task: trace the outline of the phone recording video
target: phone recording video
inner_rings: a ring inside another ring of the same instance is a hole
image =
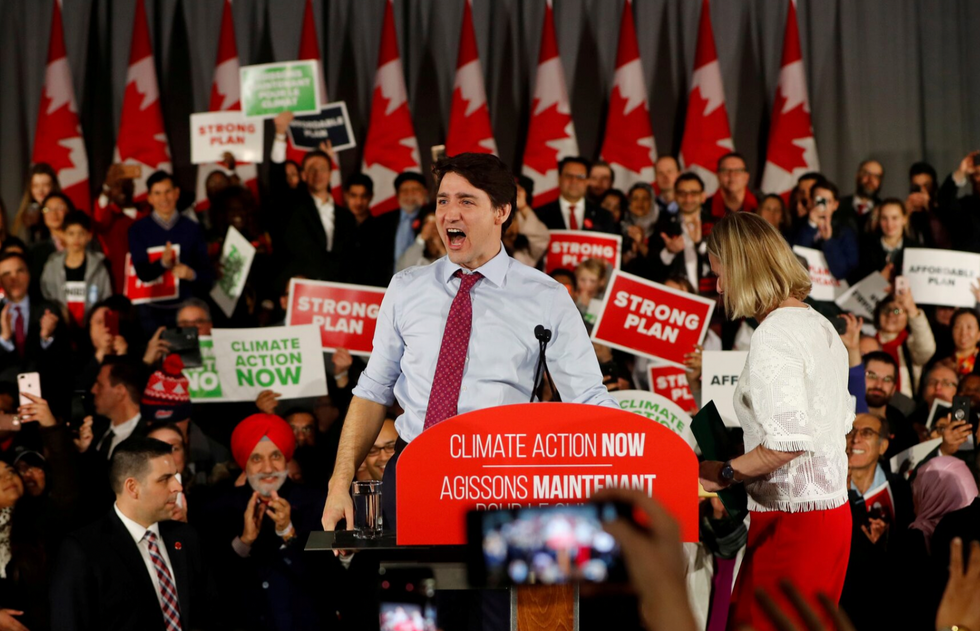
[[[437,631],[437,619],[435,603],[435,583],[431,569],[425,568],[394,568],[386,567],[381,570],[379,621],[380,631]]]
[[[199,367],[203,365],[199,342],[198,331],[197,327],[167,327],[160,338],[167,342],[170,354],[179,354],[185,367]]]
[[[618,544],[613,537],[604,530],[603,525],[620,517],[630,518],[631,510],[628,506],[612,503],[590,503],[581,505],[475,511],[468,514],[470,584],[496,588],[512,585],[537,584],[549,585],[579,582],[602,583],[619,583],[627,580]]]

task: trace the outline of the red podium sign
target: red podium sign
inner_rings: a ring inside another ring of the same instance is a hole
[[[402,545],[464,544],[466,539],[465,516],[468,510],[586,503],[597,491],[607,487],[634,488],[658,499],[679,522],[683,541],[698,541],[698,459],[688,444],[677,434],[657,422],[629,412],[597,406],[563,403],[537,403],[505,406],[475,411],[449,419],[425,431],[407,446],[397,461],[397,544]]]

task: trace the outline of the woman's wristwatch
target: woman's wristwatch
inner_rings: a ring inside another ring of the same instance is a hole
[[[735,476],[735,472],[731,465],[731,460],[727,460],[723,465],[720,471],[719,476],[722,482],[727,486],[740,482],[740,480],[736,480]]]

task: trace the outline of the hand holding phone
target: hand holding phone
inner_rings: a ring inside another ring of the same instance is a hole
[[[901,275],[895,277],[895,291],[896,295],[904,295],[909,289],[909,283],[907,278]]]
[[[19,402],[19,406],[29,405],[33,402],[24,396],[24,392],[39,398],[41,397],[40,374],[34,371],[29,373],[22,373],[18,375]]]

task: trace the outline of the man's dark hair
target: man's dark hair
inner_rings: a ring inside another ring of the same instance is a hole
[[[604,167],[610,170],[611,178],[610,180],[611,184],[615,184],[615,171],[608,162],[600,159],[593,163],[589,170],[591,174],[591,168],[598,167]]]
[[[834,202],[840,199],[838,187],[828,179],[824,178],[816,181],[812,187],[811,192],[819,188],[831,192],[834,198]]]
[[[718,159],[716,168],[717,172],[721,170],[721,164],[727,159],[732,158],[736,158],[742,161],[743,165],[747,170],[748,166],[748,162],[743,155],[735,151],[731,151],[723,155]]]
[[[896,360],[889,354],[883,351],[873,351],[866,354],[861,358],[865,369],[872,360],[890,365],[894,369],[896,377],[897,377],[899,370]]]
[[[139,405],[148,377],[142,361],[137,361],[125,356],[107,356],[101,365],[109,367],[108,377],[110,385],[114,387],[123,383],[132,402]]]
[[[63,222],[62,229],[67,230],[68,226],[77,225],[83,228],[86,232],[91,232],[91,221],[88,215],[83,211],[76,210],[67,214]]]
[[[21,251],[26,253],[27,247],[23,240],[15,236],[8,236],[2,243],[0,246],[0,253],[4,252],[13,247],[20,248]]]
[[[703,180],[700,176],[693,172],[684,172],[679,175],[675,181],[674,185],[675,191],[678,184],[685,181],[692,181],[697,182],[703,192],[705,188]]]
[[[301,170],[305,170],[308,161],[316,157],[323,158],[328,163],[328,168],[332,169],[332,163],[330,158],[326,152],[317,149],[307,152],[303,157],[301,166]]]
[[[494,209],[501,209],[506,205],[510,205],[511,212],[502,226],[502,232],[506,232],[516,212],[516,186],[512,173],[507,165],[499,158],[491,154],[475,153],[464,153],[441,159],[432,168],[437,190],[442,180],[448,173],[455,173],[464,178],[472,185],[487,194]]]
[[[169,172],[163,170],[159,170],[151,174],[146,183],[146,188],[147,192],[151,191],[154,185],[169,180],[172,186],[177,187],[173,177]]]
[[[348,177],[344,187],[344,191],[349,191],[354,186],[363,186],[369,196],[373,196],[374,190],[373,181],[371,177],[361,172],[357,172]]]
[[[561,175],[566,165],[571,164],[580,164],[585,167],[587,174],[591,171],[592,164],[588,159],[582,156],[569,156],[562,159],[558,162],[558,174]]]
[[[421,173],[413,171],[404,171],[395,178],[394,184],[396,193],[397,193],[402,185],[407,182],[417,182],[425,188],[428,186],[424,176]]]
[[[980,315],[975,309],[969,308],[957,308],[954,312],[950,319],[950,330],[954,327],[958,319],[964,316],[972,316],[980,326]]]
[[[0,263],[8,260],[15,259],[19,259],[29,270],[29,266],[30,267],[25,255],[19,252],[13,251],[3,251],[0,255]]]
[[[881,415],[870,413],[866,413],[867,415],[872,417],[879,421],[880,425],[879,432],[879,436],[881,440],[891,440],[891,428],[887,418]]]
[[[818,181],[826,178],[819,172],[815,171],[811,171],[805,173],[798,178],[797,184],[802,181],[807,180],[816,180]]]
[[[172,421],[159,421],[151,424],[149,428],[149,434],[158,430],[169,430],[175,432],[180,436],[186,447],[186,441],[184,441],[184,433],[176,423]]]
[[[571,285],[573,289],[577,291],[577,280],[574,273],[571,270],[560,268],[552,271],[549,275],[558,282],[565,284],[562,279],[566,280]]]
[[[113,451],[110,466],[110,481],[112,489],[117,495],[121,493],[126,479],[131,478],[142,479],[147,475],[151,460],[172,454],[172,445],[153,438],[133,436],[120,443]]]
[[[289,159],[284,162],[284,167],[290,165],[294,166],[297,170],[298,172],[300,169],[300,165],[295,160]]]
[[[316,417],[314,413],[311,409],[305,407],[297,406],[289,409],[281,415],[281,418],[286,419],[291,416],[295,414],[308,414],[314,416],[314,421]]]
[[[919,161],[912,164],[909,170],[909,180],[918,175],[925,174],[930,176],[935,184],[938,182],[938,176],[936,170],[932,165],[924,161]]]
[[[530,207],[533,203],[534,181],[530,178],[521,174],[515,176],[516,184],[524,189],[527,203]]]

